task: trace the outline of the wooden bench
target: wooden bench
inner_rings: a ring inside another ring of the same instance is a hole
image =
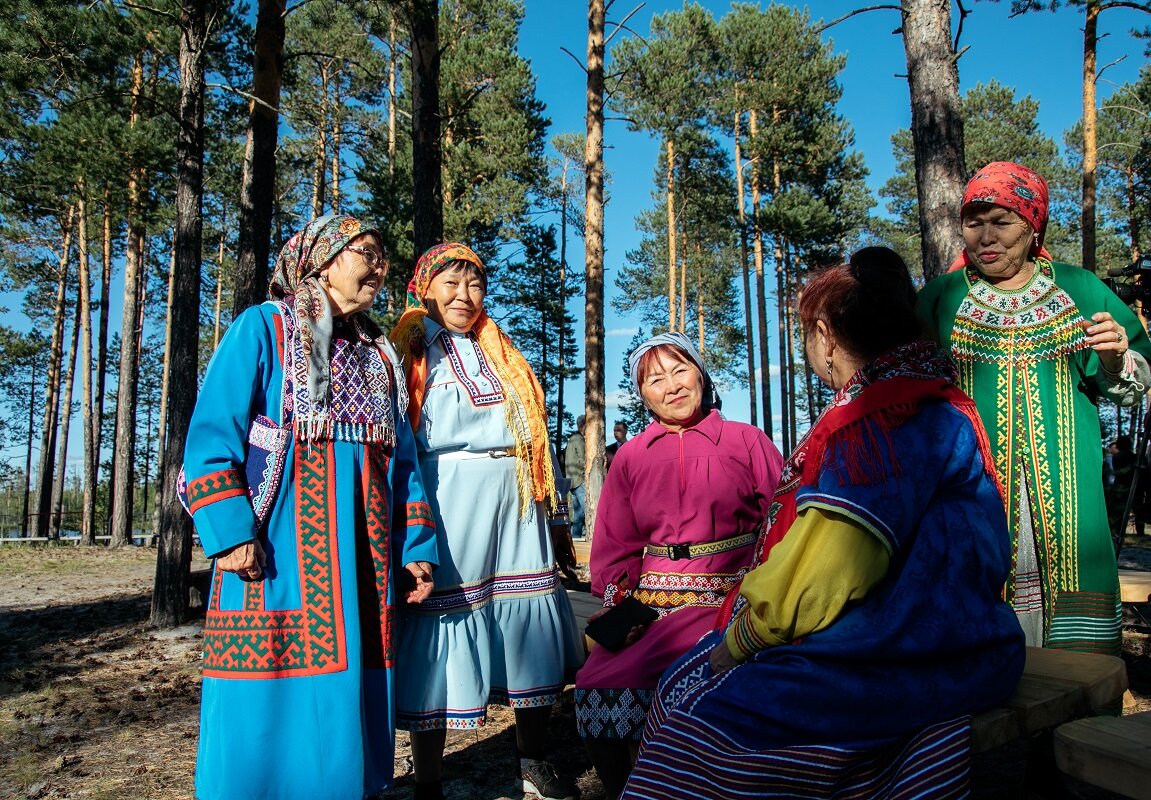
[[[1056,764],[1061,772],[1086,783],[1138,800],[1151,800],[1151,711],[1120,717],[1100,717],[1078,720],[1061,725],[1055,732],[1054,743]]]
[[[978,714],[973,721],[973,751],[979,753],[1040,732],[1053,729],[1066,722],[1119,709],[1127,685],[1126,666],[1122,660],[1116,657],[1059,650],[1028,647],[1024,672],[1014,694],[1004,706]]]

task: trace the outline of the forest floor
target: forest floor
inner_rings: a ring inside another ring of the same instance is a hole
[[[0,545],[0,799],[83,798],[94,800],[190,800],[198,731],[200,619],[172,630],[153,630],[147,624],[156,550],[142,546],[113,551],[70,546],[43,547]],[[512,715],[506,708],[492,708],[487,725],[475,732],[449,732],[445,790],[449,800],[517,800]],[[561,773],[578,780],[583,800],[602,800],[602,790],[576,737],[570,687],[551,719],[553,759]],[[1007,750],[976,762],[975,795],[982,798],[1040,798],[1020,785],[1024,752]],[[1128,656],[1132,689],[1128,711],[1151,709],[1151,655],[1141,639],[1138,653]],[[400,733],[395,756],[397,783],[387,800],[409,800],[412,795],[410,751],[405,734]],[[1134,566],[1151,569],[1150,542],[1133,550]],[[1107,795],[1078,788],[1079,797],[1100,800]],[[197,551],[195,567],[207,566]]]

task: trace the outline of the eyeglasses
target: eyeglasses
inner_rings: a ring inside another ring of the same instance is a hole
[[[343,249],[354,252],[360,255],[367,267],[372,270],[379,268],[383,269],[387,267],[388,263],[383,254],[376,249],[353,245],[347,245]]]

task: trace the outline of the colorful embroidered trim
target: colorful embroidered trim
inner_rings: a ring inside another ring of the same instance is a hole
[[[223,573],[216,571],[210,604],[205,621],[203,674],[208,677],[255,679],[318,675],[346,670],[346,644],[341,608],[340,576],[335,517],[335,477],[332,463],[333,445],[295,448],[296,510],[299,545],[298,561],[301,609],[265,610],[263,581],[245,583],[245,601],[240,612],[219,609]]]
[[[248,489],[243,476],[239,470],[228,468],[197,478],[187,484],[188,506],[189,513],[193,514],[200,509],[217,502],[234,497],[247,497]]]
[[[445,331],[440,334],[441,342],[450,365],[457,379],[465,388],[473,405],[477,407],[483,407],[502,403],[505,399],[502,385],[487,361],[482,349],[474,342],[474,336],[470,335],[473,352],[478,360],[479,372],[493,387],[491,392],[485,392],[470,376],[452,336]]]
[[[440,614],[474,610],[496,600],[500,600],[544,596],[554,593],[558,584],[558,578],[554,567],[540,572],[493,576],[480,583],[467,584],[441,591],[435,591],[430,598],[417,607],[408,609],[409,614]]]
[[[418,502],[408,502],[405,507],[406,513],[406,526],[411,527],[418,526],[435,527],[435,523],[433,514],[430,505],[425,502],[420,501]]]

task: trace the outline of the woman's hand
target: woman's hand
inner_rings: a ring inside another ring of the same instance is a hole
[[[630,646],[640,639],[648,625],[634,625],[629,630],[624,641],[624,646]],[[603,607],[590,614],[587,618],[587,623],[589,624],[605,614],[615,607]]]
[[[1094,324],[1088,326],[1085,330],[1092,348],[1097,352],[1105,368],[1110,372],[1114,373],[1120,370],[1122,363],[1122,358],[1128,349],[1129,343],[1125,330],[1119,323],[1115,321],[1109,312],[1099,312],[1092,315],[1091,319]]]
[[[221,555],[217,556],[216,565],[218,569],[237,574],[241,579],[250,580],[257,580],[261,578],[266,560],[265,554],[258,540],[253,540],[240,544],[226,551]]]
[[[712,649],[709,660],[711,670],[715,675],[719,675],[740,664],[731,654],[724,640],[721,638],[717,645]]]
[[[410,604],[420,604],[430,596],[434,588],[434,582],[432,576],[432,566],[429,562],[419,561],[403,565],[414,581],[414,587],[405,592],[405,601]]]

